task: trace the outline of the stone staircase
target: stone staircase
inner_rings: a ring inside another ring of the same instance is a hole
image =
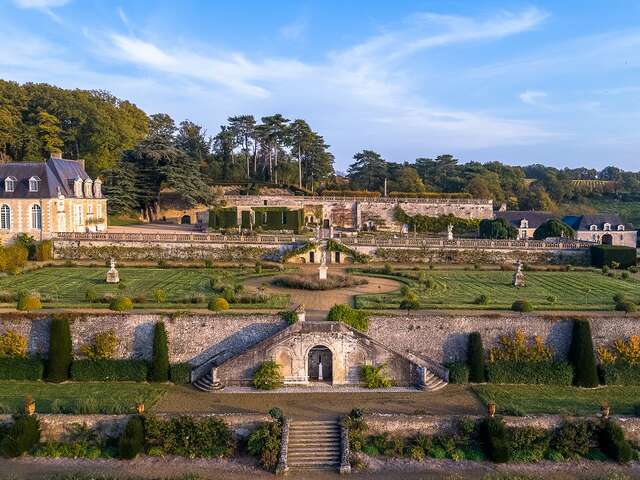
[[[449,383],[442,379],[433,373],[431,372],[427,372],[425,378],[425,382],[422,386],[421,384],[419,389],[427,391],[432,392],[442,389]]]
[[[224,386],[218,381],[214,381],[212,377],[211,373],[207,373],[207,374],[201,377],[192,383],[192,386],[198,390],[205,392],[209,392],[220,391],[224,389]]]
[[[341,429],[338,420],[320,421],[310,421],[292,420],[290,423],[287,462],[290,469],[299,470],[339,470],[341,461]]]

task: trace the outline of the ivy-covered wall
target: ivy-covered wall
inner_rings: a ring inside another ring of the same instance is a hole
[[[286,207],[251,207],[254,214],[254,221],[253,228],[264,230],[289,230],[298,233],[304,225],[304,209],[290,209]],[[237,208],[234,207],[230,208],[225,208],[211,209],[209,217],[209,227],[213,229],[223,229],[236,228],[238,225]],[[248,229],[251,228],[251,212],[246,210],[242,211],[240,220],[242,228]]]
[[[217,229],[221,229],[237,227],[237,208],[233,207],[226,208],[221,208],[211,209],[209,213],[209,228]]]

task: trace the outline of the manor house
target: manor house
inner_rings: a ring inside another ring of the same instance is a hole
[[[0,242],[7,243],[21,233],[28,234],[38,240],[47,239],[57,232],[73,232],[104,231],[107,227],[107,199],[102,196],[102,185],[100,179],[92,180],[85,171],[83,161],[68,160],[53,156],[44,162],[7,163],[0,165]]]

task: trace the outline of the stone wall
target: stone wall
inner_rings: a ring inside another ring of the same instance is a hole
[[[96,433],[99,439],[116,438],[122,433],[127,422],[131,415],[78,415],[56,414],[37,414],[40,425],[42,442],[53,441],[64,441],[68,439],[69,432],[72,427],[84,424]],[[230,414],[193,414],[188,416],[198,418],[215,417],[220,418],[229,426],[237,439],[246,437],[261,424],[271,420],[269,415],[245,413],[232,413]],[[9,415],[0,415],[0,424],[13,422],[13,417]],[[157,414],[159,418],[166,419],[179,416],[178,414]]]
[[[367,336],[400,353],[416,352],[441,363],[465,358],[468,334],[473,331],[480,331],[486,348],[494,346],[501,335],[511,335],[517,329],[523,330],[527,337],[538,335],[557,352],[558,357],[565,358],[571,338],[572,319],[579,316],[590,320],[595,345],[609,345],[617,338],[640,334],[640,317],[612,313],[608,314],[542,315],[534,314],[434,311],[408,314],[398,312],[387,316],[377,315],[370,318]],[[284,329],[288,325],[276,314],[232,314],[196,313],[173,318],[165,314],[141,313],[136,312],[125,314],[91,314],[72,316],[71,328],[74,350],[78,354],[81,346],[91,342],[96,333],[114,329],[120,340],[117,358],[150,358],[154,323],[161,320],[165,322],[170,343],[170,361],[175,362],[189,362],[194,366],[218,354],[221,361]],[[0,334],[12,329],[28,338],[28,349],[31,354],[47,356],[50,317],[39,314],[3,313],[0,317]]]
[[[193,366],[217,354],[224,358],[242,350],[272,335],[287,325],[278,315],[258,314],[191,314],[173,318],[167,315],[155,314],[134,313],[130,314],[98,314],[71,316],[71,330],[74,352],[80,356],[80,347],[91,342],[96,334],[110,329],[114,329],[120,341],[116,355],[117,358],[151,359],[154,323],[164,320],[169,340],[169,353],[171,362],[190,362]],[[46,356],[48,348],[50,316],[3,314],[0,318],[0,333],[12,330],[27,337],[29,354]]]
[[[443,416],[392,414],[366,414],[365,420],[369,428],[367,434],[379,434],[385,432],[402,436],[410,437],[420,433],[431,435],[439,433],[449,433],[455,430],[457,422],[464,417],[458,416]],[[556,415],[538,415],[536,416],[517,417],[507,416],[503,417],[507,426],[512,427],[531,427],[547,429],[553,429],[558,427],[566,420],[572,418]],[[640,418],[634,417],[620,417],[614,416],[625,432],[626,438],[635,443],[640,443]],[[468,416],[464,418],[478,419],[483,418],[478,416]],[[592,417],[598,420],[599,417]]]
[[[640,318],[614,314],[602,315],[577,314],[573,315],[553,315],[521,314],[508,312],[496,314],[478,312],[474,313],[464,313],[432,311],[406,315],[397,313],[389,316],[375,316],[370,319],[368,335],[382,343],[400,352],[413,351],[429,357],[436,361],[443,362],[465,359],[469,332],[479,331],[482,336],[485,349],[496,345],[499,337],[503,335],[512,335],[516,329],[522,330],[527,337],[538,335],[553,348],[559,358],[565,358],[571,341],[572,325],[572,318],[582,317],[590,320],[594,345],[609,345],[617,338],[640,334]]]

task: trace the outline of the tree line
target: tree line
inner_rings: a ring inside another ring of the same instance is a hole
[[[497,203],[506,203],[512,209],[555,210],[557,205],[606,193],[630,193],[640,197],[640,173],[626,171],[610,166],[601,170],[582,168],[562,169],[536,164],[523,167],[507,165],[499,162],[461,162],[450,154],[401,162],[388,161],[374,150],[363,150],[355,154],[345,176],[334,173],[334,157],[324,138],[303,119],[288,119],[278,113],[258,119],[248,114],[229,117],[214,135],[208,135],[203,127],[189,120],[178,123],[165,113],[148,115],[133,103],[100,90],[68,90],[45,84],[19,83],[0,80],[0,162],[17,161],[41,161],[53,153],[62,154],[64,158],[84,159],[90,175],[103,177],[111,213],[142,212],[150,218],[154,217],[161,190],[167,188],[176,191],[187,205],[211,201],[212,185],[223,182],[263,182],[292,185],[312,193],[328,190],[356,190],[419,193],[428,192],[467,193],[475,197],[491,198]]]

